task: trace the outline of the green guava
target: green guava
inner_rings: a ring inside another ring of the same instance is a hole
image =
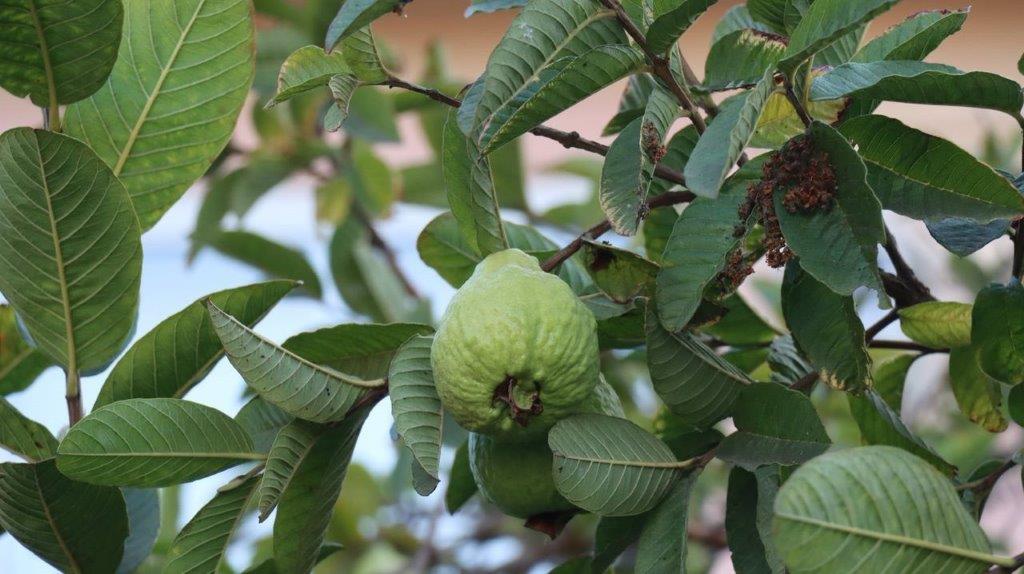
[[[487,256],[452,299],[435,335],[431,355],[435,384],[444,408],[467,430],[519,441],[538,440],[560,419],[581,409],[593,392],[598,376],[598,348],[595,318],[564,282],[554,275],[542,271],[536,259],[519,250],[510,249]]]
[[[476,433],[469,433],[469,460],[472,474],[482,496],[507,515],[525,519],[540,514],[571,509],[575,507],[557,492],[552,475],[553,456],[545,438],[529,442],[507,442],[495,437]],[[613,388],[602,377],[596,386],[594,398],[585,402],[583,412],[595,412],[620,417],[624,416],[621,404]]]

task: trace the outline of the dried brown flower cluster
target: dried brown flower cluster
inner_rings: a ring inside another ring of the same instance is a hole
[[[667,151],[666,147],[662,145],[662,138],[652,121],[647,121],[642,125],[641,136],[641,145],[644,152],[655,165],[663,159]]]

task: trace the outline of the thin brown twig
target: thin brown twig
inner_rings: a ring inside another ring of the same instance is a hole
[[[904,350],[920,352],[922,354],[948,353],[950,349],[935,348],[908,341],[880,340],[874,340],[869,342],[868,346],[872,348],[885,349]]]
[[[873,340],[880,332],[899,318],[898,310],[893,309],[874,324],[865,330],[865,340],[869,342]]]
[[[1016,465],[1016,461],[1009,459],[991,472],[980,479],[964,483],[956,486],[956,490],[961,491],[971,490],[972,491],[982,491],[990,489],[1002,476]]]

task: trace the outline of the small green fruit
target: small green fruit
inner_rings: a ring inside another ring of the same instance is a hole
[[[481,262],[450,303],[434,339],[431,358],[436,387],[444,407],[460,425],[471,431],[519,441],[540,440],[556,421],[581,409],[592,393],[598,377],[598,349],[595,318],[562,280],[541,270],[536,259],[519,250],[511,249],[489,255]]]

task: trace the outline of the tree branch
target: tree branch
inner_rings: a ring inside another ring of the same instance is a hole
[[[936,300],[930,291],[917,277],[913,270],[905,260],[900,252],[893,233],[886,227],[886,233],[887,239],[884,248],[890,259],[896,272],[896,276],[901,280],[908,291],[909,299],[902,302],[894,294],[898,307],[907,306],[923,302]]]
[[[83,415],[83,407],[80,389],[80,377],[78,372],[72,367],[66,372],[66,399],[69,423],[69,427],[74,425],[82,419]]]
[[[950,349],[942,349],[929,347],[912,342],[888,340],[875,340],[869,342],[868,346],[872,348],[901,350],[916,351],[922,354],[948,353]]]
[[[894,309],[888,313],[873,325],[866,329],[865,334],[865,340],[869,342],[873,340],[880,332],[899,318],[898,310]]]

